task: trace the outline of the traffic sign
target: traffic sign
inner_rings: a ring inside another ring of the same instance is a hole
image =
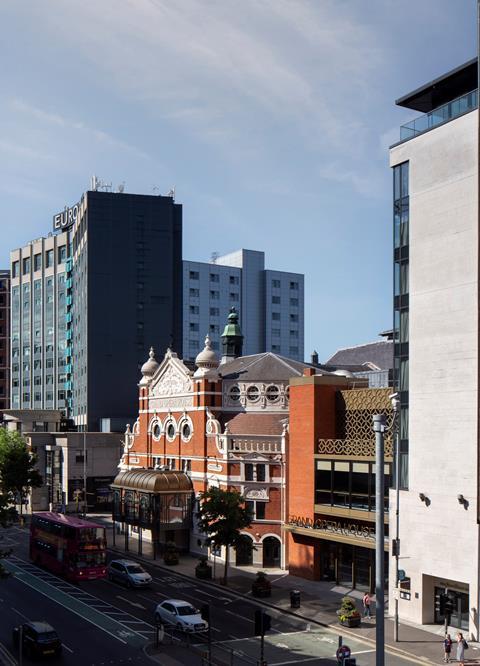
[[[336,654],[337,659],[342,659],[347,658],[351,656],[351,652],[350,648],[346,645],[342,645],[337,649]]]
[[[406,576],[406,574],[405,570],[398,569],[398,580],[401,581],[405,580]]]

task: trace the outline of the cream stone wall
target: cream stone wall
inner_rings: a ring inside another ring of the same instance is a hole
[[[477,116],[476,110],[391,149],[391,167],[409,160],[410,207],[409,366],[409,490],[401,493],[400,516],[401,566],[411,578],[411,599],[399,601],[400,617],[419,623],[433,623],[435,584],[447,584],[459,590],[469,590],[470,632],[478,638],[478,566],[479,562],[477,512],[477,421],[478,289]],[[394,561],[392,557],[389,598],[393,599]],[[460,493],[468,500],[467,510],[457,500]],[[431,500],[428,506],[419,499],[420,492]],[[392,519],[391,537],[395,536]]]

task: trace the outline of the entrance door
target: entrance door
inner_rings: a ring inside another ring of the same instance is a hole
[[[267,568],[268,567],[281,567],[281,545],[280,541],[277,537],[271,536],[265,538],[263,542],[263,567]]]
[[[467,631],[469,628],[469,594],[448,589],[448,595],[453,599],[453,611],[450,620],[450,626]],[[446,617],[437,610],[435,610],[434,620],[436,624],[444,624]],[[445,594],[447,591],[446,587],[435,587],[434,598],[434,604],[435,602],[435,597],[441,594]]]
[[[251,538],[245,535],[241,535],[239,542],[236,547],[236,566],[248,566],[253,564],[253,542]]]

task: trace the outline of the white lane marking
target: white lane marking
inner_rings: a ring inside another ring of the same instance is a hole
[[[62,647],[69,651],[69,652],[73,654],[74,651],[64,643],[62,641]]]
[[[240,617],[245,620],[251,623],[254,623],[254,620],[251,619],[238,613],[233,612],[226,609],[224,609],[223,612],[225,612],[237,618]]]
[[[230,598],[228,597],[224,597],[213,594],[210,593],[195,587],[195,591],[199,593],[213,598],[219,600],[230,602]]]
[[[22,578],[18,579],[24,584],[37,592],[59,604],[61,606],[80,617],[111,636],[117,640],[127,645],[128,643],[117,635],[111,632],[104,627],[98,625],[95,621],[90,619],[76,610],[72,608],[58,600],[52,599],[48,593],[36,587],[30,582]]]
[[[29,621],[29,618],[21,612],[16,609],[17,608],[11,607],[11,609],[23,618],[28,621]]]
[[[361,654],[372,653],[376,651],[373,649],[369,649],[371,650],[367,650],[357,651],[358,650],[352,651],[352,655],[355,656],[359,654]]]
[[[143,610],[146,610],[145,606],[139,603],[133,602],[130,600],[121,596],[117,595],[116,594],[116,598],[121,600],[137,608],[139,608]]]
[[[298,660],[288,660],[290,661],[276,662],[271,662],[271,666],[286,666],[290,664],[299,664]],[[318,661],[318,657],[305,658],[304,656],[301,663],[303,663],[311,661]]]

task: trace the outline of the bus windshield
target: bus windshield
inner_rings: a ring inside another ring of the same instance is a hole
[[[85,552],[81,551],[77,554],[76,561],[76,565],[78,568],[82,568],[101,565],[106,565],[106,556],[105,552]]]
[[[104,545],[104,528],[80,528],[78,531],[78,541],[81,548],[83,544],[84,545],[89,546],[95,546],[100,547]]]

